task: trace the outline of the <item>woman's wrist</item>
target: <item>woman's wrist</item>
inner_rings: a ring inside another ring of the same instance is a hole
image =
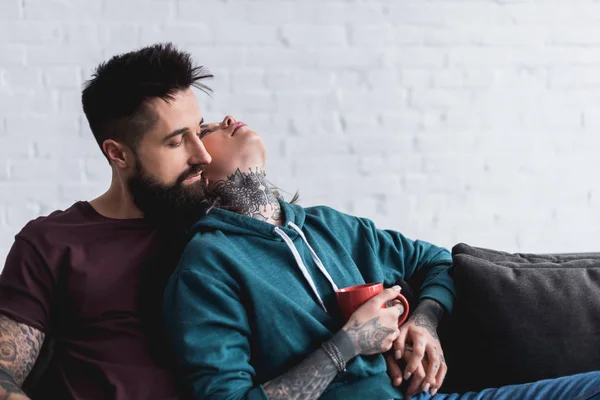
[[[356,350],[355,345],[350,336],[344,329],[340,329],[329,341],[329,343],[333,344],[339,351],[343,359],[344,363],[347,363],[359,354],[357,348]]]

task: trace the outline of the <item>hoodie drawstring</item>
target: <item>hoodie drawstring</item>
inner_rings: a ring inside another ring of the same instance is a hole
[[[312,278],[291,238],[281,229],[279,227],[275,227],[274,231],[283,239],[292,253],[300,270],[317,298],[319,303],[326,313],[327,310],[317,289]],[[338,288],[325,268],[322,262],[312,248],[300,228],[291,222],[288,222],[288,226],[295,230],[301,237],[309,249],[314,262],[330,283],[335,292]]]
[[[335,292],[339,289],[324,266],[322,262],[307,240],[304,233],[298,226],[291,222],[288,222],[288,226],[295,230],[301,237],[307,246],[309,250],[313,260],[323,274],[327,279]]]

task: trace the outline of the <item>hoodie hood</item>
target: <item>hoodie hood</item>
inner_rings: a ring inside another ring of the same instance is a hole
[[[192,227],[192,233],[207,233],[216,231],[220,231],[229,235],[244,235],[257,236],[282,242],[282,238],[275,231],[275,225],[244,215],[218,208],[213,208],[210,213],[198,220]],[[299,234],[287,225],[291,222],[302,230],[304,225],[306,216],[305,210],[301,206],[290,204],[281,200],[279,201],[284,217],[284,224],[280,227],[290,238],[295,239]]]

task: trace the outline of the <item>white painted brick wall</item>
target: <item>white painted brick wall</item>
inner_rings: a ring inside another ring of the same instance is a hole
[[[450,247],[459,241],[511,251],[542,252],[600,251],[600,73],[600,2],[589,0],[506,1],[476,0],[281,1],[277,0],[0,0],[0,263],[4,260],[14,236],[29,219],[98,195],[109,185],[110,171],[95,144],[80,108],[80,88],[94,66],[114,54],[159,41],[174,41],[214,72],[214,97],[199,96],[207,119],[217,120],[228,112],[247,122],[264,134],[268,149],[270,179],[291,193],[300,189],[304,205],[324,203],[355,214],[371,217],[381,226]]]

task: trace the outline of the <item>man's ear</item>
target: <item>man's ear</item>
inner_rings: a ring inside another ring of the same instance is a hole
[[[121,143],[115,141],[111,139],[106,139],[102,145],[102,149],[109,159],[111,163],[115,164],[119,168],[125,169],[133,165],[133,159],[131,150],[125,145]]]

